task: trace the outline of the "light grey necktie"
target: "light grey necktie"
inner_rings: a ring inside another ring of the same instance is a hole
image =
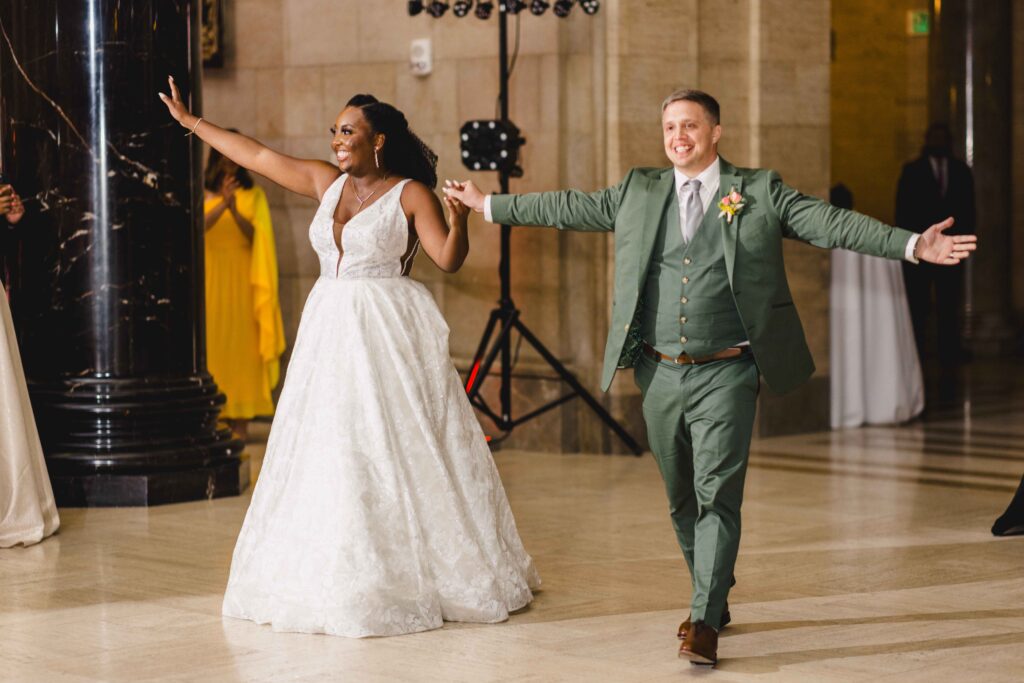
[[[703,207],[699,192],[701,187],[700,180],[690,179],[681,186],[682,221],[683,241],[687,244],[691,241],[698,229],[703,219],[704,214]]]

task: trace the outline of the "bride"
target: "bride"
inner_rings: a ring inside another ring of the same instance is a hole
[[[235,548],[222,613],[270,625],[276,630],[363,637],[404,634],[441,627],[443,621],[499,622],[529,603],[540,579],[521,542],[493,460],[449,356],[447,325],[425,286],[407,277],[419,247],[445,272],[455,272],[468,253],[467,207],[446,199],[450,228],[434,192],[436,156],[412,133],[402,112],[365,94],[354,96],[336,118],[330,142],[338,165],[282,155],[247,137],[225,130],[188,112],[171,78],[169,95],[159,94],[174,119],[234,162],[320,203],[308,233],[322,269],[305,305],[257,485]]]

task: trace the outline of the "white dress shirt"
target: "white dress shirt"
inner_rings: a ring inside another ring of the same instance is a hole
[[[941,157],[929,156],[929,160],[931,165],[932,171],[940,190],[940,196],[944,197],[946,195],[948,183],[948,161],[946,157]]]

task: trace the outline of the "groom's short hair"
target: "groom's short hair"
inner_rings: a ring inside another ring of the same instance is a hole
[[[671,104],[678,101],[688,101],[697,103],[705,110],[713,125],[720,125],[720,107],[718,101],[709,94],[703,91],[695,89],[680,89],[672,93],[663,101],[662,108],[662,113]]]

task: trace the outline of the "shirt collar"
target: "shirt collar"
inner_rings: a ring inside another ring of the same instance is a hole
[[[716,156],[715,160],[695,177],[701,184],[701,193],[714,191],[719,187],[720,181],[720,166],[721,162],[720,157]],[[691,179],[678,169],[674,169],[676,194],[678,195],[684,183]]]

